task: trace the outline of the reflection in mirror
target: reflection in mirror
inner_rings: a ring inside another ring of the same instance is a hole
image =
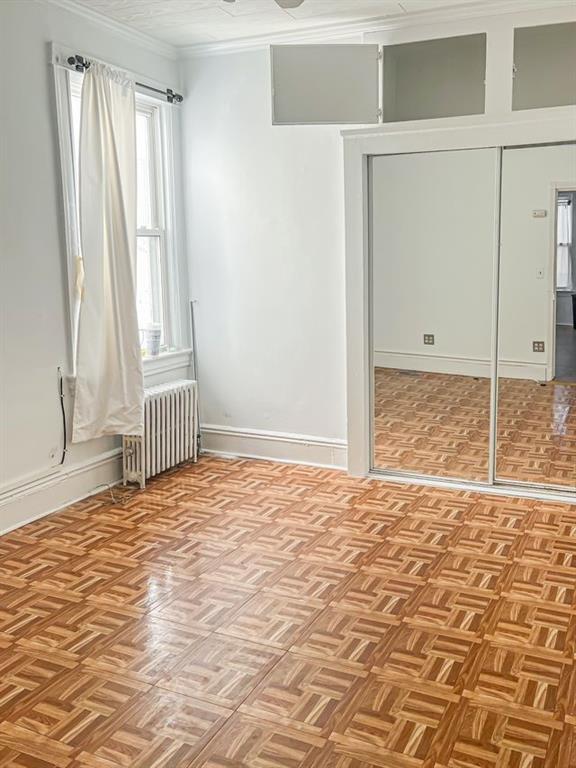
[[[371,292],[373,359],[373,468],[427,475],[484,481],[488,479],[493,276],[498,150],[492,149],[379,156],[371,159]]]
[[[576,257],[573,234],[575,230],[576,149],[574,145],[504,149],[502,163],[501,231],[499,320],[497,453],[496,479],[561,487],[576,487]]]

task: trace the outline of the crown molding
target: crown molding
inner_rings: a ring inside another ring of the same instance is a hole
[[[317,42],[324,42],[362,34],[379,28],[383,17],[378,17],[354,22],[348,22],[329,25],[323,25],[288,31],[233,39],[194,44],[187,46],[179,46],[177,49],[180,59],[186,59],[209,55],[225,54],[266,48],[271,44]]]
[[[189,59],[206,56],[228,54],[263,49],[272,44],[295,43],[318,43],[334,41],[348,37],[390,31],[417,26],[453,22],[513,14],[519,14],[532,11],[543,15],[561,9],[574,9],[574,0],[553,0],[543,8],[542,0],[490,0],[490,3],[480,2],[398,15],[387,15],[358,21],[316,26],[297,30],[183,46],[178,46],[176,50],[180,59]]]
[[[139,31],[128,25],[113,19],[73,0],[36,0],[44,4],[58,7],[95,23],[122,37],[127,40],[172,60],[179,59],[178,49],[172,45],[147,34]]]

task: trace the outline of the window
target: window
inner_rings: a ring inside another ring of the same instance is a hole
[[[136,292],[139,326],[144,357],[146,354],[146,331],[151,328],[160,330],[160,351],[166,352],[178,348],[179,340],[176,269],[170,211],[172,196],[172,165],[168,137],[171,106],[137,93],[136,100],[137,221],[136,274]],[[67,214],[69,250],[76,258],[79,254],[79,242],[78,179],[82,74],[62,69],[57,74],[58,106],[61,150],[64,160],[68,154],[68,174],[63,161],[63,169]],[[74,349],[76,341],[79,302],[72,299]]]
[[[556,225],[557,231],[556,243],[557,257],[557,281],[556,286],[557,290],[571,291],[573,287],[572,264],[572,223],[573,211],[571,194],[559,194],[557,201],[557,221]]]
[[[143,329],[152,326],[157,326],[161,332],[161,347],[165,349],[168,334],[169,320],[166,315],[165,286],[165,258],[166,246],[165,229],[163,225],[163,177],[162,156],[159,150],[160,136],[160,119],[158,106],[152,106],[138,102],[137,106],[136,119],[137,173],[137,251],[136,260],[137,300],[139,327]]]

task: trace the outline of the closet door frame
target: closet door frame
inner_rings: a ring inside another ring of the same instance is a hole
[[[553,118],[521,120],[514,118],[492,123],[483,116],[478,123],[431,127],[430,122],[418,129],[395,131],[389,127],[343,131],[344,150],[346,244],[346,263],[348,470],[350,474],[408,483],[543,499],[576,502],[576,492],[555,490],[520,483],[496,481],[495,474],[496,451],[498,307],[499,284],[500,196],[501,173],[497,180],[497,214],[495,218],[493,272],[491,388],[491,404],[489,450],[489,476],[486,482],[458,480],[372,469],[372,415],[373,387],[371,301],[371,269],[370,178],[371,156],[488,148],[498,149],[500,169],[502,148],[573,142],[576,107]]]

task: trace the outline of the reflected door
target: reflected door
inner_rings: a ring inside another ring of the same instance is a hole
[[[498,213],[499,150],[482,149],[381,156],[372,158],[370,172],[371,208],[371,308],[373,375],[373,468],[391,471],[481,481],[488,481],[493,301],[496,224]]]
[[[576,223],[571,205],[571,190],[576,190],[576,147],[572,145],[556,145],[503,150],[502,158],[501,227],[500,267],[496,479],[508,482],[535,484],[560,488],[576,488],[576,333],[574,320],[576,285],[576,255],[571,234]],[[557,221],[560,200],[565,200],[568,211],[561,211],[562,221]]]

